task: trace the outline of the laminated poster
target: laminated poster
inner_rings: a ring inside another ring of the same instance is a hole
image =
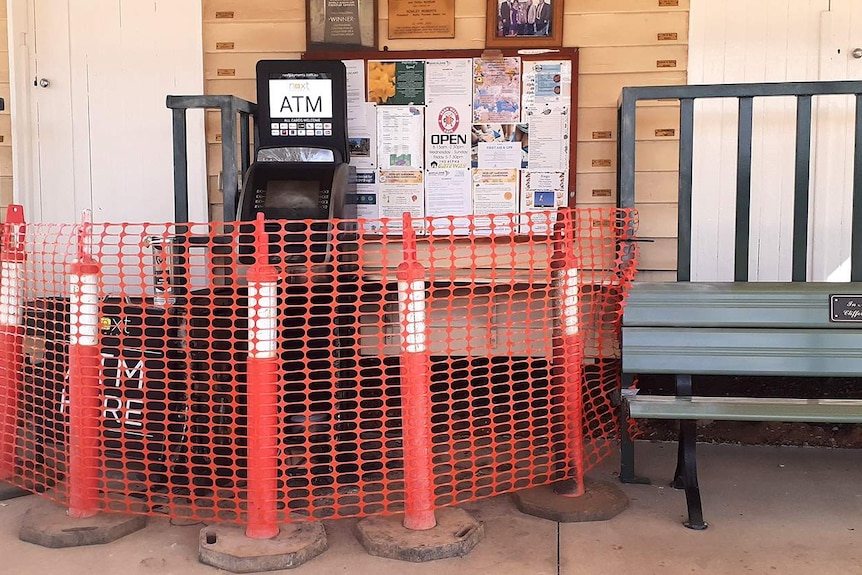
[[[357,218],[364,220],[363,225],[363,233],[380,233],[381,227],[378,200],[377,171],[371,170],[368,171],[357,171],[356,177],[357,181],[357,194],[356,198],[357,208]]]
[[[425,112],[425,166],[429,169],[465,169],[471,167],[471,147],[470,109],[469,105],[458,107],[445,104],[427,106]]]
[[[391,170],[379,172],[379,213],[381,218],[389,218],[388,227],[390,231],[403,229],[402,217],[404,213],[408,213],[414,218],[413,227],[418,231],[424,231],[424,209],[425,205],[423,172],[419,171],[399,170]]]
[[[425,105],[425,61],[395,61],[391,62],[379,61],[368,61],[368,101],[383,105]]]
[[[549,227],[556,221],[556,210],[560,207],[566,205],[567,183],[567,172],[537,172],[527,171],[522,173],[522,185],[520,207],[520,212],[527,214],[522,222],[520,232],[525,234],[530,233],[545,234],[550,231]]]
[[[424,119],[423,108],[416,106],[377,106],[377,162],[380,169],[412,169],[421,170],[423,166],[423,149]]]
[[[446,170],[427,170],[426,175],[425,193],[426,209],[426,217],[432,218],[433,235],[465,234],[469,233],[470,220],[467,216],[473,215],[471,180],[471,171],[466,168]]]
[[[570,107],[571,103],[572,75],[571,61],[532,61],[525,63],[523,77],[523,107],[525,112],[538,113],[546,109],[557,110]]]
[[[516,123],[520,121],[521,113],[521,59],[516,57],[489,60],[475,58],[473,66],[473,123]]]

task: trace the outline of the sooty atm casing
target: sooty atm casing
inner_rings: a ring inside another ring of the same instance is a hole
[[[257,63],[258,115],[257,119],[259,147],[256,157],[246,176],[242,191],[238,199],[237,220],[250,220],[262,211],[267,219],[294,220],[354,219],[356,215],[355,196],[355,168],[350,166],[347,130],[346,69],[341,61],[286,61],[264,60]]]
[[[358,248],[356,237],[355,167],[350,166],[347,133],[346,69],[340,61],[260,61],[257,66],[259,150],[247,174],[237,206],[237,220],[248,221],[263,213],[269,240],[269,261],[285,272],[279,281],[277,300],[283,400],[283,456],[288,463],[291,486],[331,484],[336,440],[352,425],[343,413],[356,391],[356,341],[358,309]],[[247,318],[232,311],[248,307],[248,295],[245,287],[227,287],[192,292],[189,326],[192,404],[211,405],[214,397],[229,397],[246,384]],[[232,464],[246,465],[232,450],[244,448],[243,422],[217,401],[211,412],[191,414],[188,421],[193,444],[209,443],[207,471],[213,473],[219,486],[232,485]],[[252,264],[255,249],[248,243],[250,236],[240,223],[239,263]],[[209,342],[220,334],[232,334],[232,342]],[[238,438],[229,434],[239,424]]]

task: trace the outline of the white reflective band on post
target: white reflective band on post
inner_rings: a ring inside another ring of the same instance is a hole
[[[410,283],[403,281],[398,281],[398,291],[399,313],[402,324],[402,348],[409,353],[423,353],[427,350],[426,339],[426,309],[425,286],[424,280],[418,280]]]
[[[73,273],[70,277],[70,345],[97,346],[99,301],[98,276],[94,274],[87,274],[80,276]]]
[[[579,319],[578,315],[579,309],[578,269],[567,269],[565,273],[565,278],[563,300],[563,314],[565,335],[572,336],[579,334]]]
[[[273,282],[264,282],[262,283],[249,283],[248,290],[248,300],[250,327],[249,334],[249,341],[253,357],[260,359],[273,358],[277,356],[277,284]]]
[[[21,284],[23,264],[14,262],[6,262],[4,261],[0,267],[0,325],[12,327],[20,325],[22,320],[22,293]]]

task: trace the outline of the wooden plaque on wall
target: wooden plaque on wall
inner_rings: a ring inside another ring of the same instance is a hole
[[[455,38],[455,0],[389,0],[388,25],[388,39],[437,38]]]

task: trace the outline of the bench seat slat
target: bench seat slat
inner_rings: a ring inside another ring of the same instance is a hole
[[[649,326],[708,327],[749,327],[818,328],[836,330],[862,330],[862,323],[829,322],[830,294],[862,295],[862,283],[839,283],[815,282],[807,283],[761,282],[683,282],[679,283],[657,282],[637,282],[632,287],[624,310],[623,325],[641,327]]]
[[[626,397],[630,414],[635,418],[670,419],[694,419],[740,421],[820,422],[827,423],[862,423],[862,401],[848,400],[813,400],[774,398],[733,398],[654,396],[636,395],[632,397]]]
[[[623,327],[622,332],[623,352],[622,357],[623,371],[627,373],[660,374],[760,375],[842,376],[851,377],[862,375],[862,331],[783,329]]]

